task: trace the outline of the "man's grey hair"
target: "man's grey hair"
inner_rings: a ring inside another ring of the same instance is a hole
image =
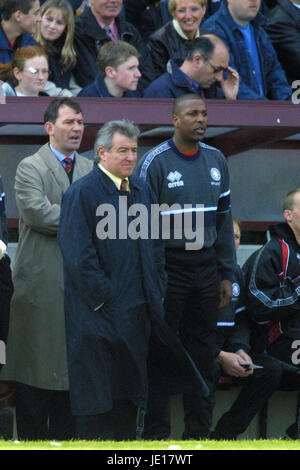
[[[110,151],[112,147],[112,142],[114,134],[117,132],[125,136],[130,139],[134,140],[138,140],[140,133],[139,128],[133,123],[129,121],[125,120],[118,120],[114,121],[110,121],[103,125],[98,132],[95,139],[94,152],[95,160],[99,162],[98,149],[101,145],[106,151]]]

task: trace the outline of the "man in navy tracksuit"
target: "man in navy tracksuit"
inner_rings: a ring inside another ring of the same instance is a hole
[[[243,268],[246,278],[249,315],[256,324],[256,343],[252,347],[257,350],[264,350],[270,355],[288,366],[293,366],[296,371],[300,363],[299,355],[300,335],[300,250],[300,189],[298,188],[286,194],[283,203],[283,215],[285,222],[270,226],[271,239],[257,252],[248,259]],[[300,385],[299,374],[288,371],[287,367],[283,367],[284,373],[281,385],[285,390],[298,390]],[[287,431],[290,437],[295,437],[298,431],[297,426],[293,425]]]
[[[200,142],[205,134],[207,123],[206,105],[198,95],[188,94],[174,100],[173,111],[174,134],[172,139],[163,143],[146,154],[138,164],[138,175],[149,183],[157,196],[160,205],[165,203],[166,207],[161,209],[162,220],[170,223],[170,237],[166,236],[166,268],[168,275],[168,286],[164,303],[167,323],[180,335],[181,341],[196,363],[203,375],[211,391],[209,398],[200,400],[191,394],[184,394],[183,399],[185,414],[185,427],[183,438],[188,439],[208,437],[213,405],[213,392],[215,377],[215,353],[217,316],[218,306],[223,307],[230,301],[232,294],[231,280],[235,256],[233,236],[228,169],[226,160],[221,152]],[[170,420],[166,411],[169,399],[161,388],[161,393],[150,401],[144,437],[158,439],[167,438],[170,432]],[[200,238],[201,231],[204,235],[202,244]],[[193,230],[196,238],[191,242]]]
[[[252,350],[251,345],[255,331],[249,316],[247,305],[246,287],[244,275],[240,267],[237,263],[234,268],[232,289],[233,295],[231,302],[218,312],[216,358],[218,365],[218,376],[233,377],[241,387],[241,391],[229,410],[220,417],[213,432],[210,437],[214,439],[236,439],[238,435],[245,431],[252,420],[272,394],[280,385],[282,374],[281,366],[263,351]],[[241,235],[239,222],[234,216],[234,233],[236,250],[238,250]],[[251,367],[246,368],[244,364],[254,364],[262,366],[262,368],[255,369]]]

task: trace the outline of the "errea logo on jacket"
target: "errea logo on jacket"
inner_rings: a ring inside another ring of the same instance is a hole
[[[221,174],[218,168],[211,168],[210,173],[212,181],[211,180],[211,185],[215,185],[220,186]]]
[[[169,182],[168,184],[168,188],[173,188],[177,187],[184,186],[184,182],[181,180],[182,176],[179,172],[175,170],[175,171],[172,172],[172,171],[168,174],[167,178]]]

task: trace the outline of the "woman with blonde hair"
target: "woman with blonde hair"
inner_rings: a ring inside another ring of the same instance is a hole
[[[41,22],[37,25],[37,29],[34,36],[36,40],[45,50],[49,58],[50,73],[49,80],[57,87],[56,92],[50,84],[48,89],[46,85],[46,90],[51,95],[61,95],[68,96],[77,95],[81,89],[76,83],[73,77],[72,72],[76,64],[76,54],[73,43],[74,37],[74,12],[68,0],[47,0],[42,6],[40,11],[41,15]]]
[[[166,70],[169,59],[173,59],[179,66],[183,62],[185,55],[185,46],[187,42],[200,36],[200,34],[209,33],[201,28],[200,24],[205,13],[207,4],[207,0],[169,0],[168,4],[168,8],[171,15],[172,19],[152,34],[149,39],[148,45],[154,68],[156,78],[163,74]]]
[[[38,46],[28,46],[17,49],[11,62],[4,64],[0,64],[0,78],[3,82],[2,89],[5,96],[45,96],[44,88],[48,78],[49,71],[47,54],[45,52],[42,47]]]

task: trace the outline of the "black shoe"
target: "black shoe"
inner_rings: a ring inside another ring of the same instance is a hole
[[[224,434],[221,433],[217,431],[212,431],[210,434],[210,435],[209,439],[218,441],[219,440],[236,440],[237,438],[237,436],[224,433]]]
[[[289,439],[295,440],[300,438],[300,436],[297,424],[298,423],[294,423],[286,429],[286,433]]]
[[[5,409],[1,409],[3,410],[0,410],[0,438],[3,439],[12,440],[13,438],[13,412],[9,410]]]

